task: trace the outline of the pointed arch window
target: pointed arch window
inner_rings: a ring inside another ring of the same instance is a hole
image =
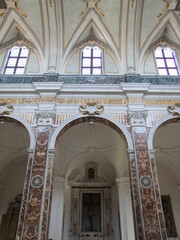
[[[101,49],[97,46],[86,46],[82,51],[81,71],[82,74],[89,74],[98,75],[102,74],[102,49]]]
[[[178,66],[177,68],[177,63],[174,51],[170,48],[168,47],[160,47],[156,48],[155,52],[154,52],[159,75],[172,75],[177,76],[179,75]]]
[[[29,54],[29,49],[27,47],[23,46],[15,46],[11,48],[8,54],[8,57],[5,66],[4,70],[4,74],[24,74],[27,62],[27,61]]]

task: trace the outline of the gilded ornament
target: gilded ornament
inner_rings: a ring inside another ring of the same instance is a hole
[[[6,6],[6,8],[2,9],[0,9],[0,16],[2,17],[6,16],[5,15],[9,10],[10,9],[14,8],[12,9],[14,9],[25,18],[26,16],[27,18],[27,14],[22,10],[18,8],[18,4],[19,0],[5,0]]]
[[[49,0],[50,7],[52,7],[52,0]]]
[[[85,105],[81,105],[79,108],[80,112],[84,115],[99,115],[104,111],[104,107],[103,105],[99,105],[95,102],[90,102]]]
[[[94,8],[101,17],[104,17],[104,15],[103,11],[99,8],[98,7],[98,3],[102,0],[81,0],[86,3],[86,8],[81,12],[80,16],[82,17],[86,14],[89,9],[93,9]]]
[[[166,1],[168,0],[163,0],[166,4],[166,8],[162,10],[162,11],[158,16],[159,20],[167,11],[171,10],[174,10],[176,7],[178,0],[174,0]]]
[[[8,104],[5,100],[1,99],[0,100],[0,115],[9,115],[12,111],[13,113],[14,107],[13,106]]]
[[[135,6],[134,5],[134,0],[131,0],[131,7]]]
[[[180,104],[177,103],[173,106],[168,106],[167,111],[173,115],[178,116],[180,116]]]

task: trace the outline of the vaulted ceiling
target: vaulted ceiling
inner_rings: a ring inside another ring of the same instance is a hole
[[[41,63],[41,73],[48,72],[53,72],[63,73],[66,65],[77,49],[78,44],[83,42],[90,34],[90,29],[93,29],[94,36],[104,44],[105,48],[117,65],[118,70],[123,74],[129,72],[141,73],[140,67],[147,57],[152,46],[163,37],[179,48],[180,36],[180,20],[179,11],[174,10],[179,3],[177,0],[115,0],[78,0],[74,1],[70,0],[33,0],[29,1],[23,0],[4,0],[8,8],[0,9],[0,52],[5,47],[10,45],[20,33],[22,40],[31,45],[35,54]]]

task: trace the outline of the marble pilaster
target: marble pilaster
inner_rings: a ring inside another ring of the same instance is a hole
[[[17,239],[21,239],[20,238],[22,234],[22,230],[24,221],[25,213],[25,209],[27,204],[27,200],[30,184],[31,171],[32,167],[33,159],[33,150],[29,151],[29,153],[27,167],[25,179],[23,192],[22,197],[21,207],[19,217],[17,232],[16,237]]]
[[[54,112],[48,111],[42,111],[38,111],[36,116],[37,116],[38,123],[36,131],[36,143],[34,152],[29,159],[23,195],[23,200],[18,227],[17,239],[26,240],[32,239],[35,240],[47,240],[49,221],[49,216],[51,197],[52,176],[54,156],[53,152],[48,153],[49,139],[51,135],[51,127],[53,120]]]
[[[132,128],[132,135],[134,143],[135,155],[135,159],[134,166],[136,169],[137,200],[133,203],[139,202],[140,206],[138,207],[134,205],[135,212],[136,216],[135,216],[136,222],[136,230],[141,222],[142,226],[142,234],[138,235],[140,231],[137,231],[137,240],[168,240],[164,231],[164,220],[160,217],[159,210],[162,212],[162,206],[158,205],[157,201],[156,196],[158,196],[159,190],[154,183],[158,181],[157,176],[158,175],[154,175],[152,162],[150,158],[147,143],[146,121],[147,111],[129,111],[128,113],[130,120]],[[132,188],[135,185],[134,180],[136,179],[132,179],[132,174],[135,170],[131,162],[130,167],[131,172]],[[136,217],[140,216],[141,220]]]

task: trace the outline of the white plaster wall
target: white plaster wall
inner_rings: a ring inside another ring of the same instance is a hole
[[[26,71],[27,74],[35,73],[39,73],[39,63],[37,58],[34,52],[32,51],[30,51],[29,59],[28,59]]]
[[[70,234],[70,224],[71,208],[71,189],[70,186],[67,190],[66,188],[65,195],[64,207],[65,211],[64,222],[63,237],[63,240],[67,240],[67,238]]]
[[[7,174],[3,183],[1,183],[4,187],[1,192],[0,199],[0,222],[2,217],[2,216],[5,212],[6,213],[8,207],[8,203],[14,201],[15,196],[16,196],[23,193],[24,182],[26,170],[26,161],[19,163],[17,163],[16,167],[12,168]]]
[[[4,62],[6,58],[5,59],[6,50],[5,50],[1,52],[0,53],[0,63],[1,69],[0,67],[1,71],[0,73],[3,73],[4,69],[5,62],[4,64]]]
[[[57,181],[53,183],[53,190],[52,203],[50,219],[49,238],[55,240],[61,240],[62,238],[63,219],[64,209],[64,182],[61,182]]]
[[[158,176],[159,180],[161,195],[170,195],[172,207],[173,212],[174,216],[175,223],[178,236],[179,238],[180,236],[180,191],[177,187],[177,186],[179,183],[174,173],[170,170],[167,168],[161,165],[157,165]]]
[[[79,55],[77,51],[71,58],[68,63],[66,69],[66,73],[77,74],[78,74],[79,68]]]
[[[149,74],[154,74],[154,75],[158,74],[156,70],[155,61],[154,62],[153,52],[151,51],[147,58],[146,58],[144,66],[144,73]]]
[[[118,71],[114,61],[110,55],[106,52],[104,54],[104,66],[105,74],[109,74],[107,73],[111,74],[113,73],[115,74],[116,73],[117,75]]]
[[[117,185],[113,185],[115,186],[112,186],[112,220],[113,230],[114,240],[118,240],[121,239],[120,234],[120,228],[119,215],[118,217],[119,213],[119,209],[118,194],[118,190]]]

